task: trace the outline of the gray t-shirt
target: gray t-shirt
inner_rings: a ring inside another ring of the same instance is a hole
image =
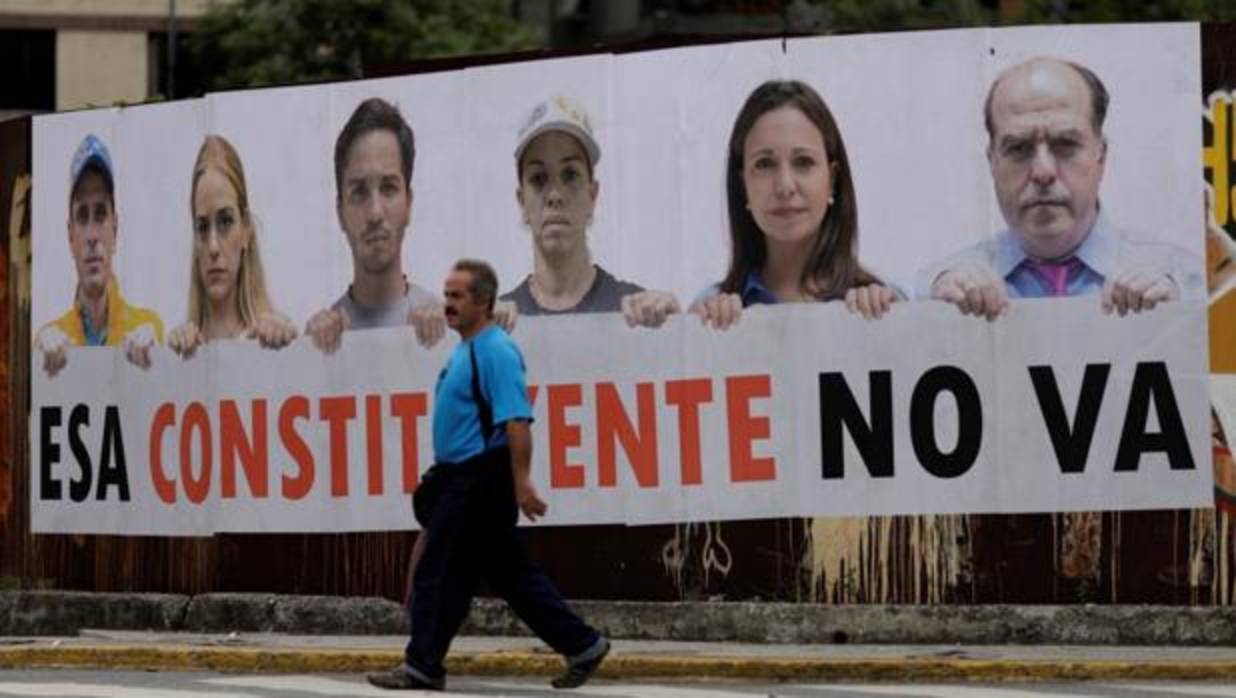
[[[375,307],[362,306],[353,299],[350,287],[332,307],[344,313],[350,321],[349,329],[353,330],[406,325],[408,312],[417,307],[437,300],[435,296],[416,284],[408,281],[406,293],[395,301],[383,306]]]
[[[524,316],[600,312],[621,312],[621,297],[645,290],[636,284],[617,279],[597,264],[594,282],[586,293],[574,307],[560,310],[552,310],[543,308],[537,303],[530,290],[530,277],[526,277],[516,288],[500,297],[501,301],[515,301],[519,314]]]

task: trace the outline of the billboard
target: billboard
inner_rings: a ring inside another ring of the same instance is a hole
[[[458,340],[444,335],[438,290],[456,258],[486,258],[502,280],[500,309],[524,355],[534,407],[534,477],[551,505],[545,524],[672,522],[790,516],[1067,511],[1208,506],[1213,502],[1203,240],[1195,226],[1205,187],[1197,175],[1200,39],[1196,24],[994,29],[785,40],[540,61],[369,81],[225,93],[187,102],[36,117],[33,128],[33,398],[30,423],[32,530],[196,536],[223,531],[333,531],[414,528],[407,496],[434,456],[431,429],[435,380]]]

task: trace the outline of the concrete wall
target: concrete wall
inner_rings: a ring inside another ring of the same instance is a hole
[[[60,30],[56,38],[56,110],[63,110],[112,104],[117,101],[138,102],[145,100],[148,95],[148,38],[144,32]]]
[[[7,14],[122,17],[127,16],[165,17],[169,10],[169,0],[108,0],[101,2],[97,0],[0,0],[0,15]],[[206,8],[219,0],[176,0],[176,16],[198,16],[205,12]]]
[[[54,30],[56,34],[56,110],[75,109],[93,105],[109,105],[118,101],[139,102],[149,97],[150,72],[149,33],[166,31],[171,2],[165,0],[0,0],[0,28],[13,29]],[[175,15],[181,29],[203,14],[209,6],[219,0],[175,0]]]

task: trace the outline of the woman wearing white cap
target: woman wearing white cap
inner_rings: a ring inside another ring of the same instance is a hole
[[[521,315],[593,312],[622,312],[629,325],[660,326],[670,314],[680,311],[676,298],[668,292],[652,291],[616,278],[592,261],[586,234],[597,200],[600,185],[593,175],[601,153],[584,110],[563,97],[555,97],[535,106],[522,130],[515,154],[518,182],[516,196],[524,221],[531,230],[534,249],[534,271],[500,300],[514,304]]]

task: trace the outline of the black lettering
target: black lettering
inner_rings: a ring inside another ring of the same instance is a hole
[[[871,477],[892,477],[894,473],[894,458],[893,445],[891,371],[870,371],[869,378],[870,410],[871,419],[868,424],[842,373],[819,373],[818,380],[820,411],[820,427],[822,455],[821,470],[823,479],[835,479],[844,477],[844,433],[847,427]]]
[[[78,404],[72,409],[69,419],[69,445],[81,473],[81,478],[70,481],[69,491],[70,499],[75,502],[82,502],[88,498],[92,483],[92,464],[89,454],[79,432],[83,426],[89,426],[89,408],[84,404]]]
[[[938,366],[928,371],[919,379],[912,394],[910,421],[912,445],[920,465],[931,474],[941,478],[953,478],[962,475],[972,467],[980,450],[982,435],[982,410],[980,396],[972,379],[962,369],[952,366]],[[958,415],[958,433],[957,444],[950,453],[941,452],[936,441],[934,417],[936,399],[944,390],[952,393],[957,405]]]
[[[1051,366],[1032,366],[1028,369],[1048,433],[1051,439],[1061,473],[1083,473],[1085,468],[1096,427],[1107,380],[1110,373],[1111,364],[1086,364],[1081,389],[1073,422],[1071,426]]]
[[[60,481],[52,477],[52,467],[60,462],[60,445],[52,439],[52,430],[61,426],[62,411],[59,406],[42,406],[40,410],[40,500],[60,500],[62,496],[62,490]]]
[[[106,408],[103,432],[103,439],[98,478],[98,490],[96,496],[97,500],[105,500],[108,486],[116,486],[119,491],[119,501],[126,502],[130,501],[130,496],[125,454],[117,405],[110,405]]]
[[[1193,470],[1195,466],[1166,366],[1163,362],[1138,363],[1134,373],[1129,402],[1114,469],[1118,472],[1137,471],[1142,453],[1153,452],[1165,452],[1172,470]],[[1151,400],[1154,404],[1160,431],[1152,434],[1146,430]]]

